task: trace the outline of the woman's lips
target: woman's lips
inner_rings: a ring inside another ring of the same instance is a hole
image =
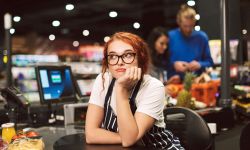
[[[114,71],[118,72],[125,72],[127,70],[124,68],[119,68]]]

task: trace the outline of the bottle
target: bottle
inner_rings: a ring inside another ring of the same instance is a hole
[[[14,127],[14,123],[4,123],[6,124],[2,124],[1,128],[2,126],[2,137],[3,141],[4,141],[9,144],[11,141],[12,137],[16,135],[16,133]]]

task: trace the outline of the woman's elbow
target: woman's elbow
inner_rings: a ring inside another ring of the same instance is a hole
[[[92,144],[91,139],[90,137],[86,135],[85,140],[87,144]]]
[[[87,137],[85,138],[86,144],[92,144],[90,139],[88,139]]]
[[[136,138],[135,140],[129,139],[131,140],[122,140],[122,146],[124,147],[128,147],[133,146],[136,142]]]
[[[133,143],[122,142],[122,147],[127,148],[125,147],[129,147],[135,144]]]
[[[138,138],[138,132],[136,132],[132,133],[134,132],[130,132],[130,134],[125,134],[121,135],[120,133],[122,145],[124,147],[129,147],[133,145],[137,142]]]
[[[94,136],[90,134],[92,133],[87,132],[84,134],[86,135],[85,138],[87,144],[94,144]]]

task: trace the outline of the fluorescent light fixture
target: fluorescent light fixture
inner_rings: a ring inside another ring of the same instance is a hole
[[[52,26],[56,27],[60,26],[60,21],[56,20],[55,19],[52,23]]]
[[[7,13],[4,15],[4,29],[10,29],[12,26],[12,21],[11,23],[12,18],[11,14]]]
[[[198,14],[196,14],[195,17],[196,20],[200,20],[200,15]]]
[[[192,6],[196,5],[195,4],[195,1],[193,0],[189,0],[188,2],[187,0],[187,5]]]
[[[67,4],[65,7],[66,10],[70,10],[69,11],[74,9],[74,5],[72,4]]]
[[[247,34],[247,30],[245,29],[243,29],[242,32],[242,34],[245,34],[243,35]]]
[[[54,41],[55,39],[55,35],[51,34],[49,36],[49,40]]]
[[[19,16],[14,16],[13,19],[14,22],[19,22],[21,19],[21,17]]]
[[[10,29],[10,34],[14,34],[15,33],[15,29],[13,28]]]
[[[88,36],[89,34],[89,30],[83,30],[82,34],[85,36]]]
[[[200,31],[200,26],[198,24],[196,27],[195,25],[195,30],[198,31]]]
[[[133,26],[135,29],[139,29],[140,27],[140,23],[136,22],[133,24]]]
[[[104,42],[108,42],[110,39],[110,37],[109,36],[105,36],[104,38]]]
[[[115,11],[110,11],[109,14],[110,17],[113,18],[117,17],[118,15],[119,14]]]
[[[79,42],[77,41],[73,41],[73,45],[74,47],[78,47],[79,46]]]

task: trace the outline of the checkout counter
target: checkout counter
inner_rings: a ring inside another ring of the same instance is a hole
[[[81,103],[79,103],[79,97],[77,97],[77,90],[75,86],[73,75],[69,66],[38,66],[36,69],[36,76],[40,98],[40,103],[32,103],[28,104],[21,92],[14,87],[9,87],[4,90],[1,90],[1,95],[5,98],[5,103],[1,103],[0,106],[1,110],[5,110],[4,117],[11,122],[16,122],[16,133],[18,129],[29,128],[37,133],[41,136],[45,146],[45,150],[53,150],[51,149],[60,150],[68,149],[81,150],[85,149],[92,150],[97,150],[116,149],[114,150],[125,149],[120,145],[90,145],[86,144],[84,134],[84,123],[87,107],[88,96],[84,97],[81,97]],[[137,145],[128,149],[132,149],[141,150],[149,148]],[[27,114],[22,115],[23,111]],[[20,122],[24,122],[24,124],[20,124]],[[4,105],[8,107],[4,108]],[[28,116],[23,118],[22,116]],[[5,123],[6,121],[0,122]],[[8,115],[5,113],[8,112]]]
[[[62,127],[41,127],[34,130],[42,134],[43,140],[45,144],[45,150],[67,150],[71,149],[76,150],[122,150],[126,149],[133,150],[145,150],[149,149],[150,148],[146,147],[138,145],[128,148],[124,148],[120,145],[92,145],[86,144],[84,134],[84,130],[79,128],[75,128],[73,124],[68,126]],[[155,149],[151,148],[150,149],[154,150]]]
[[[76,150],[81,149],[96,150],[117,149],[115,150],[124,149],[121,145],[89,145],[85,143],[84,131],[83,124],[78,124],[78,120],[85,120],[85,118],[80,118],[84,116],[84,114],[81,116],[78,115],[86,111],[87,103],[72,103],[76,101],[75,95],[77,90],[74,91],[74,84],[70,67],[64,66],[57,67],[45,66],[41,66],[43,67],[38,67],[36,71],[40,97],[42,103],[32,104],[29,107],[29,124],[25,127],[30,127],[37,132],[42,136],[45,147],[46,150],[50,150],[55,149],[55,150],[72,149]],[[227,119],[227,116],[231,116],[232,111],[223,110],[217,107],[213,107],[196,111],[201,116],[208,122],[217,123],[217,129],[219,130],[226,127],[233,122],[232,118]],[[138,145],[134,145],[136,146],[127,149],[134,149],[138,150],[149,149]],[[51,113],[55,115],[54,120],[45,114],[51,114]],[[71,89],[71,92],[60,90],[64,88]],[[82,101],[87,101],[90,97],[84,97]],[[3,110],[3,106],[0,102],[0,110]],[[225,120],[230,120],[230,122],[225,122]],[[4,117],[8,119],[7,115]],[[51,123],[48,122],[50,118]],[[57,93],[53,93],[54,90]],[[56,120],[57,123],[53,122]],[[23,103],[20,103],[21,106]]]
[[[36,132],[41,136],[42,136],[42,140],[45,146],[44,150],[70,150],[68,149],[77,150],[122,150],[126,149],[133,150],[145,150],[149,149],[148,147],[145,147],[141,145],[135,145],[129,148],[124,148],[120,145],[102,145],[100,144],[96,145],[92,145],[86,144],[85,139],[84,132],[84,128],[82,127],[76,127],[73,125],[69,125],[65,126],[47,126],[36,128],[30,128],[30,130],[32,130]],[[149,148],[151,149],[154,150],[154,148]]]

